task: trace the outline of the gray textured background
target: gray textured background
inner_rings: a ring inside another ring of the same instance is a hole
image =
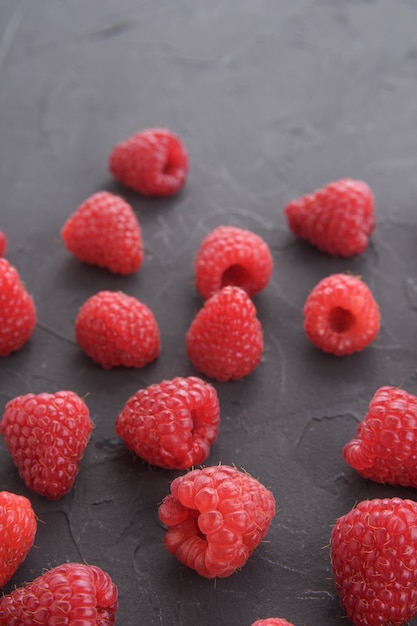
[[[0,361],[0,393],[2,404],[19,394],[69,388],[87,397],[95,427],[74,490],[59,502],[49,502],[25,490],[4,445],[0,441],[0,488],[28,495],[40,520],[35,546],[5,591],[66,560],[79,560],[97,564],[109,572],[120,589],[119,625],[174,626],[250,625],[256,618],[282,616],[298,626],[347,624],[333,585],[328,556],[329,535],[333,522],[362,498],[398,495],[415,498],[416,491],[367,483],[345,465],[340,450],[353,434],[376,388],[387,383],[417,394],[417,3],[412,0],[284,0],[0,0],[0,225],[9,238],[8,260],[15,265],[36,301],[39,323],[31,341],[18,353]],[[114,419],[128,397],[141,387],[166,378],[195,373],[185,354],[185,333],[202,301],[193,286],[193,260],[202,238],[218,224],[232,224],[256,231],[271,247],[276,267],[271,284],[254,299],[264,328],[266,349],[263,364],[243,382],[216,384],[222,408],[221,431],[207,464],[226,463],[243,467],[273,490],[279,508],[267,538],[240,572],[215,584],[186,569],[165,551],[156,511],[176,473],[151,468],[132,456],[115,436]],[[375,191],[378,225],[367,252],[350,260],[332,259],[290,236],[282,208],[292,198],[344,176],[363,178]],[[73,321],[82,302],[100,289],[121,289],[150,305],[161,328],[162,351],[158,360],[142,370],[104,371],[87,359],[74,342]],[[309,344],[302,329],[302,307],[309,291],[324,275],[347,270],[364,276],[381,308],[383,329],[372,347],[346,359],[325,355]],[[103,189],[119,193],[132,204],[142,225],[146,257],[140,272],[125,279],[79,263],[64,248],[59,233],[66,218],[88,195]],[[189,183],[180,195],[166,200],[147,200],[117,186],[107,172],[107,157],[114,144],[137,130],[165,125],[183,138],[191,158]]]

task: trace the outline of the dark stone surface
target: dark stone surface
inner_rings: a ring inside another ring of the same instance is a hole
[[[20,352],[0,361],[0,394],[3,405],[15,395],[70,389],[85,395],[96,425],[72,493],[55,503],[25,491],[2,441],[0,445],[0,488],[28,495],[40,520],[35,547],[5,590],[37,576],[44,569],[72,559],[97,564],[111,574],[120,592],[119,625],[208,626],[215,624],[249,626],[257,618],[281,615],[298,626],[347,624],[333,585],[328,556],[329,535],[334,520],[363,498],[397,495],[416,498],[416,491],[372,484],[360,478],[344,462],[340,451],[354,432],[375,390],[383,384],[399,385],[417,394],[417,192],[417,5],[414,1],[248,0],[65,0],[0,0],[0,225],[10,240],[7,258],[16,266],[36,302],[39,322],[32,339]],[[244,381],[216,385],[222,405],[222,427],[207,464],[225,463],[244,468],[273,490],[279,508],[267,538],[240,572],[215,584],[186,569],[165,551],[156,509],[177,473],[150,468],[127,452],[115,434],[114,419],[128,397],[141,387],[166,378],[195,373],[185,354],[184,335],[201,301],[193,286],[193,260],[202,238],[215,226],[228,223],[254,230],[269,243],[276,269],[269,287],[254,299],[265,331],[266,354],[260,367]],[[345,175],[366,180],[376,193],[377,229],[365,254],[349,260],[332,259],[290,236],[282,210],[288,200]],[[121,289],[150,305],[162,330],[161,358],[142,370],[103,371],[80,352],[74,340],[73,321],[84,299],[102,289]],[[121,194],[133,205],[142,226],[147,253],[139,273],[123,279],[78,262],[63,248],[59,232],[67,216],[89,195],[104,188]],[[345,269],[361,275],[373,291],[382,311],[382,329],[375,343],[362,353],[344,358],[330,357],[313,348],[304,336],[301,311],[308,292],[323,276]],[[107,172],[107,158],[112,145],[134,132],[149,126],[166,126],[181,135],[191,156],[191,171],[187,186],[176,198],[148,201],[116,185]]]

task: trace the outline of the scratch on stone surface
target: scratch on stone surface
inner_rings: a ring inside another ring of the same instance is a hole
[[[36,326],[49,334],[62,340],[72,345],[76,345],[76,341],[75,339],[71,339],[46,325],[40,322],[38,322]]]
[[[7,56],[9,50],[15,39],[25,14],[27,8],[26,4],[23,0],[17,6],[8,23],[1,39],[0,40],[0,70],[1,70]]]
[[[70,536],[73,543],[80,557],[80,561],[82,562],[86,562],[86,560],[75,536],[73,530],[71,522],[70,517],[65,510],[61,510],[61,511],[65,518],[67,523]]]
[[[332,599],[334,598],[333,594],[326,590],[315,590],[307,589],[304,593],[298,596],[297,595],[298,599],[303,600],[311,600],[320,601],[325,597]]]
[[[352,418],[359,423],[362,419],[352,413],[337,413],[333,415],[329,415],[315,416],[310,418],[304,426],[300,434],[295,442],[294,449],[298,448],[305,434],[312,423],[315,422],[319,423],[323,421],[331,421],[342,418]]]

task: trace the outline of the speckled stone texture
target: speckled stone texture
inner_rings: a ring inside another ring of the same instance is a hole
[[[58,502],[49,502],[25,490],[4,443],[0,440],[0,488],[29,496],[40,521],[35,545],[5,591],[67,560],[99,565],[112,576],[120,591],[119,625],[178,626],[247,625],[262,617],[281,616],[297,626],[346,626],[331,574],[328,545],[332,524],[362,498],[399,495],[416,499],[417,491],[369,483],[343,462],[342,447],[351,439],[377,387],[396,384],[417,395],[417,4],[412,0],[256,0],[35,0],[0,0],[0,227],[8,235],[7,259],[15,265],[36,303],[39,321],[32,339],[21,351],[0,361],[0,397],[3,406],[15,395],[71,389],[86,397],[95,427],[72,492]],[[253,299],[264,328],[265,348],[263,363],[244,381],[215,384],[221,404],[221,429],[206,464],[224,463],[244,468],[274,492],[278,511],[265,540],[240,572],[215,584],[178,563],[165,549],[156,510],[178,472],[153,469],[133,456],[116,436],[114,421],[127,399],[140,388],[164,379],[197,374],[185,354],[185,334],[202,301],[194,286],[193,261],[203,237],[222,223],[256,231],[271,247],[275,268],[270,285]],[[350,259],[333,259],[292,236],[282,210],[289,200],[343,177],[365,180],[375,192],[377,225],[366,253]],[[141,370],[103,370],[84,355],[74,340],[74,321],[80,307],[89,296],[103,289],[122,290],[150,306],[161,328],[161,357]],[[328,274],[345,270],[362,276],[373,291],[382,313],[382,330],[373,344],[361,353],[340,359],[320,352],[304,337],[302,309],[307,295],[317,282]],[[66,219],[88,196],[102,189],[119,194],[131,203],[142,227],[146,256],[139,272],[124,278],[78,262],[65,248],[59,234]],[[146,199],[118,185],[107,172],[107,158],[113,145],[142,128],[166,126],[182,138],[191,157],[188,183],[178,195],[167,199]]]

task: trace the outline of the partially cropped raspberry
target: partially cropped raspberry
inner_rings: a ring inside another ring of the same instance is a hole
[[[30,502],[26,497],[5,491],[0,491],[0,529],[1,533],[0,548],[0,587],[3,587],[11,578],[25,559],[34,542],[37,528],[37,524],[34,511]]]
[[[240,379],[251,373],[260,363],[264,347],[262,326],[256,315],[256,308],[248,295],[242,288],[229,286],[222,289],[205,302],[204,307],[199,311],[191,324],[186,336],[186,342],[187,354],[196,369],[209,377],[222,382],[234,379]]]
[[[143,245],[141,228],[131,206],[120,197],[107,192],[99,192],[88,198],[68,219],[62,229],[61,234],[67,249],[84,262],[106,268],[115,274],[128,275],[139,269],[143,260]]]
[[[331,535],[331,561],[336,585],[343,606],[350,621],[356,626],[399,626],[407,624],[417,613],[417,503],[412,500],[397,498],[366,500],[361,502],[351,511],[337,520]]]
[[[101,291],[89,298],[81,307],[75,321],[75,330],[77,342],[87,355],[104,368],[109,369],[113,367],[120,366],[140,368],[154,360],[160,353],[160,337],[159,328],[152,312],[146,305],[135,298],[121,292]]]
[[[16,397],[7,403],[0,425],[0,431],[14,460],[20,475],[29,489],[52,500],[58,499],[70,491],[75,481],[81,459],[88,442],[93,426],[87,405],[77,394],[71,391],[60,391],[53,394],[45,393],[24,395]]]
[[[0,625],[5,626],[33,626],[38,625],[53,626],[111,626],[115,624],[118,607],[118,590],[108,574],[97,566],[78,563],[65,563],[46,572],[25,586],[15,589],[11,593],[0,598]]]
[[[259,482],[248,474],[226,465],[220,465],[193,470],[171,482],[171,494],[164,499],[159,509],[159,518],[168,529],[164,539],[168,552],[175,555],[180,562],[193,569],[202,576],[209,578],[229,576],[243,566],[267,533],[271,521],[275,514],[275,500],[272,493]]]
[[[292,624],[285,619],[284,619],[277,617],[268,617],[265,619],[259,619],[255,621],[257,622],[253,622],[252,626],[294,626],[294,624]]]
[[[304,308],[304,328],[309,339],[318,347],[324,351],[338,356],[360,351],[369,345],[376,337],[380,328],[380,315],[379,308],[368,286],[359,278],[345,274],[333,274],[321,280],[311,292],[306,301]]]
[[[321,250],[333,256],[349,257],[361,253],[366,249],[375,226],[375,210],[373,194],[368,185],[363,181],[346,178],[333,182],[311,194],[299,198],[289,203],[284,209],[290,228],[294,234],[306,240]]]
[[[5,234],[1,229],[0,231],[0,257],[2,257],[5,255],[7,247],[7,238]]]
[[[24,286],[16,269],[4,258],[0,258],[0,356],[7,356],[13,352],[19,350],[30,338],[36,325],[36,311],[34,302]]]
[[[116,430],[118,435],[123,438],[127,446],[148,463],[169,469],[184,469],[200,464],[208,457],[211,444],[217,439],[220,411],[217,393],[213,386],[196,377],[182,378],[178,377],[171,380],[165,380],[141,390],[130,398],[116,419]]]
[[[231,226],[220,226],[208,234],[201,243],[195,262],[195,276],[196,288],[204,298],[208,298],[225,286],[232,285],[240,287],[251,296],[265,288],[269,281],[273,270],[273,261],[269,247],[263,239],[251,231]]]
[[[114,177],[122,184],[146,196],[167,196],[177,193],[184,185],[188,176],[189,165],[187,152],[181,140],[168,129],[158,128],[144,130],[135,134],[117,145],[112,149],[109,159],[109,168]]]
[[[343,454],[347,463],[355,469],[364,477],[377,482],[397,485],[417,487],[417,397],[401,389],[385,386],[378,389],[371,400],[368,413],[358,427],[355,437],[344,447]]]

